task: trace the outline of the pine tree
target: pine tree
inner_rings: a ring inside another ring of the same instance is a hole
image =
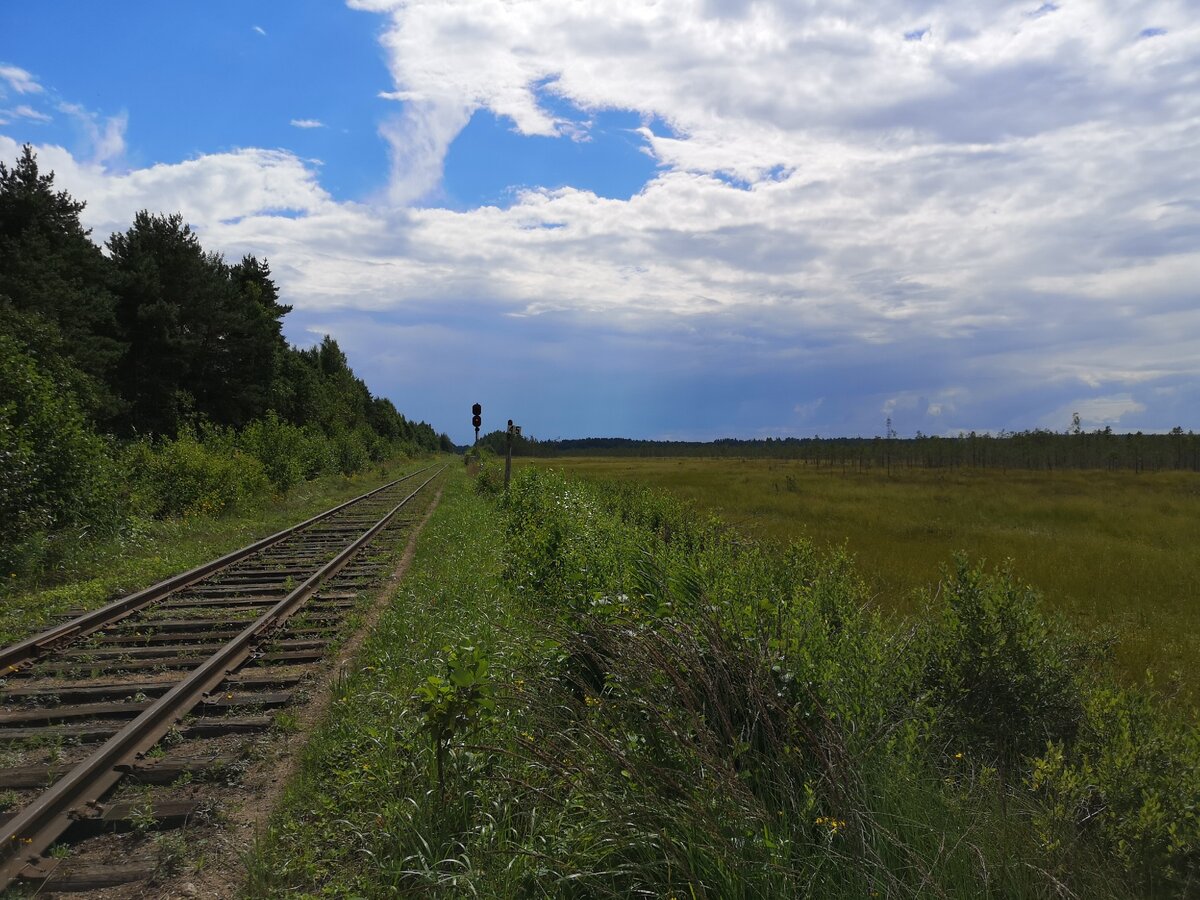
[[[291,308],[281,304],[267,266],[250,256],[231,268],[219,255],[205,252],[196,235],[179,215],[154,215],[142,210],[128,231],[112,235],[108,243],[116,273],[117,315],[130,348],[118,371],[118,385],[130,404],[125,430],[172,434],[193,414],[221,424],[241,426],[266,412],[284,346],[280,320]]]
[[[109,385],[123,349],[114,314],[115,299],[110,289],[112,269],[79,220],[85,204],[54,188],[54,173],[40,174],[33,149],[27,144],[12,169],[0,161],[0,331],[14,337],[34,355],[43,369],[56,373],[75,391],[83,407],[100,421],[116,416],[121,404]]]

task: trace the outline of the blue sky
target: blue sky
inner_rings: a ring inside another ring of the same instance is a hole
[[[1075,410],[1089,427],[1154,430],[1200,427],[1200,86],[1200,4],[1193,2],[905,2],[797,4],[767,0],[661,0],[657,3],[469,0],[386,0],[98,4],[68,0],[0,9],[0,157],[30,141],[63,186],[90,203],[84,217],[100,241],[141,209],[183,212],[210,249],[267,256],[294,311],[286,331],[299,344],[332,332],[375,392],[466,441],[471,401],[484,402],[488,427],[512,416],[537,436],[695,437],[880,434],[889,415],[902,434],[1067,426]]]
[[[38,80],[63,101],[84,106],[96,116],[128,116],[121,167],[145,167],[243,147],[286,148],[298,155],[323,159],[321,186],[339,199],[358,199],[380,188],[386,177],[387,151],[376,135],[376,124],[389,103],[377,96],[390,85],[384,54],[376,42],[379,20],[327,0],[296,0],[286,3],[213,2],[187,3],[127,2],[118,6],[77,1],[46,4],[5,4],[0,16],[3,61],[36,71]],[[85,157],[90,151],[88,136],[71,116],[55,115],[52,122],[40,123],[20,136],[60,144]],[[320,121],[324,128],[296,128],[291,121]]]

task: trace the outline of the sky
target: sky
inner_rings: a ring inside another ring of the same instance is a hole
[[[217,0],[183,2],[53,0],[0,6],[0,159],[12,162],[27,141],[61,187],[88,203],[83,216],[98,243],[129,226],[136,211],[181,212],[209,250],[266,257],[292,312],[284,332],[298,346],[332,333],[372,390],[462,443],[470,440],[470,404],[483,403],[485,432],[512,418],[539,439],[597,436],[693,439],[883,434],[889,417],[900,436],[1069,427],[1077,411],[1085,428],[1156,431],[1200,427],[1200,0],[1005,2],[997,0]]]

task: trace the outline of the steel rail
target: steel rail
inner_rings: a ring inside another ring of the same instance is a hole
[[[0,893],[6,889],[19,877],[35,880],[47,877],[56,862],[42,856],[77,818],[88,818],[88,806],[95,812],[101,800],[126,773],[117,767],[130,764],[160,741],[180,719],[233,672],[253,656],[254,647],[295,613],[323,582],[339,572],[361,548],[390,523],[394,515],[446,469],[445,464],[342,551],[191,672],[154,703],[0,828]]]
[[[84,636],[111,624],[180,589],[185,588],[294,534],[351,506],[433,468],[435,463],[351,499],[306,520],[190,570],[171,577],[135,593],[119,599],[0,650],[0,676],[10,673],[48,653],[64,642]]]

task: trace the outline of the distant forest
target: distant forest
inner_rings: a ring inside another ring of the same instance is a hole
[[[761,458],[796,460],[815,466],[847,469],[888,468],[932,468],[1093,469],[1143,471],[1179,470],[1200,471],[1200,436],[1177,426],[1167,434],[1115,433],[1109,428],[1089,432],[1077,427],[1065,433],[1042,430],[981,434],[973,432],[951,437],[940,436],[848,438],[769,438],[761,440],[721,439],[710,442],[660,441],[602,438],[544,441],[520,435],[514,439],[513,455],[546,457],[563,456]],[[498,453],[505,453],[505,434],[499,430],[480,438],[482,445]]]
[[[74,535],[117,529],[138,514],[158,517],[213,512],[266,488],[285,492],[293,483],[328,473],[351,474],[392,455],[453,449],[452,442],[425,423],[408,420],[388,399],[372,395],[331,336],[312,349],[290,347],[282,335],[282,320],[292,308],[283,302],[266,261],[249,255],[234,263],[205,248],[179,214],[138,213],[128,230],[111,235],[103,252],[79,221],[85,203],[55,188],[53,173],[42,174],[28,145],[11,167],[0,161],[0,563],[11,569],[47,561],[46,546]]]
[[[291,307],[283,303],[266,262],[249,255],[230,265],[218,253],[206,251],[181,216],[138,213],[128,231],[110,236],[105,255],[79,222],[85,204],[53,188],[53,173],[39,174],[35,153],[27,145],[12,169],[0,162],[0,335],[8,351],[32,357],[38,369],[60,380],[96,427],[122,435],[172,435],[199,418],[238,428],[272,410],[294,425],[315,424],[330,433],[366,425],[379,436],[437,450],[442,440],[428,424],[409,422],[388,399],[372,396],[331,337],[313,349],[292,348],[281,335],[281,322]]]

